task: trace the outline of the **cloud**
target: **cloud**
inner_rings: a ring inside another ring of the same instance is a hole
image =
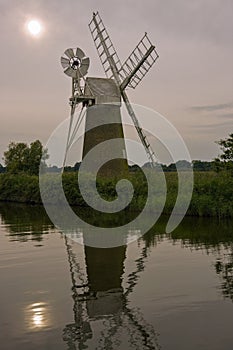
[[[216,111],[228,109],[233,108],[233,102],[229,102],[231,103],[226,103],[210,105],[194,106],[192,106],[188,109],[192,111],[207,112]]]
[[[164,28],[167,34],[172,34],[188,38],[189,40],[196,39],[211,42],[220,46],[225,45],[229,46],[232,42],[232,36],[233,24],[232,17],[233,5],[232,0],[225,0],[223,3],[218,0],[197,0],[193,1],[181,0],[164,0],[162,1],[154,1],[146,2],[147,6],[145,6],[145,2],[141,2],[141,12],[143,16],[147,15],[147,21],[154,20],[158,28]],[[132,3],[132,1],[128,0],[125,3]]]
[[[199,123],[201,124],[196,124],[192,126],[193,128],[202,129],[206,129],[206,128],[210,129],[214,129],[227,126],[230,125],[232,125],[232,121],[230,120],[231,121],[227,120],[229,121],[224,121],[224,122],[203,124]]]
[[[232,113],[228,113],[220,115],[219,116],[219,117],[228,119],[232,119],[233,121],[233,111]]]

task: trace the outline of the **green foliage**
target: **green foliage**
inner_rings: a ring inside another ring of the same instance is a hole
[[[0,163],[0,173],[4,173],[6,169],[4,168],[6,167],[2,167],[4,166]]]
[[[233,176],[233,133],[231,133],[228,138],[224,139],[222,139],[216,142],[219,145],[222,152],[222,153],[219,157],[214,160],[214,163],[215,171],[219,172],[219,171],[223,170],[227,170],[229,171],[229,175]]]
[[[193,160],[192,165],[193,163],[193,171],[209,171],[214,170],[214,162],[203,161],[199,160]]]
[[[26,143],[19,142],[21,143],[10,142],[8,149],[4,154],[4,159],[6,167],[8,173],[13,174],[26,173],[30,175],[38,175],[39,171],[40,163],[42,158],[45,166],[45,161],[48,157],[47,150],[44,150],[42,145],[40,141],[38,140],[32,142],[29,147]]]
[[[225,217],[233,217],[233,177],[229,176],[229,171],[222,171],[218,173],[213,171],[205,172],[202,171],[194,173],[194,189],[192,199],[187,214],[193,216],[206,216],[222,218]],[[0,200],[9,201],[35,203],[41,203],[38,180],[38,176],[30,175],[21,173],[17,175],[6,173],[0,175]],[[140,171],[135,173],[131,173],[128,179],[132,184],[134,188],[134,196],[128,208],[131,212],[142,210],[147,199],[147,182],[145,177]],[[73,172],[69,173],[65,172],[62,177],[64,192],[69,203],[74,206],[85,207],[87,206],[80,192],[78,185],[78,172]],[[171,213],[176,201],[178,190],[178,178],[176,172],[166,172],[165,176],[167,184],[167,197],[163,213],[167,214]],[[106,200],[113,201],[117,197],[116,188],[117,179],[111,179],[97,178],[97,188],[101,197]],[[43,187],[48,201],[59,203],[60,199],[57,198],[59,186],[58,177],[53,174],[47,174],[43,176],[44,185]],[[150,211],[156,211],[163,199],[163,192],[160,184],[162,173],[157,173],[152,197],[149,204]],[[92,179],[90,174],[86,175],[84,184],[87,195],[92,195],[90,184]],[[93,210],[93,216],[98,215]],[[52,176],[55,181],[50,181]],[[187,186],[189,185],[187,176]],[[188,174],[184,170],[184,174]]]
[[[27,165],[27,164],[29,153],[28,147],[26,143],[17,143],[11,142],[8,147],[8,151],[4,152],[4,159],[7,170],[10,173],[18,173],[24,171]]]
[[[42,144],[38,139],[30,144],[29,150],[28,165],[28,173],[32,175],[36,175],[39,173],[39,169],[41,160],[42,160],[42,166],[45,166],[45,160],[48,159],[47,150],[44,150]]]
[[[23,174],[14,175],[14,174],[5,173],[0,175],[0,201],[7,201],[27,203],[41,203],[40,193],[39,189],[38,176]]]
[[[228,217],[233,217],[233,178],[229,176],[228,172],[214,173],[216,172],[200,173],[195,173],[194,184],[194,190],[191,203],[189,209],[189,215],[205,216]]]
[[[224,160],[225,161],[233,161],[233,133],[231,134],[230,134],[228,138],[224,139],[222,139],[216,143],[221,146],[220,147],[220,148],[223,153],[224,154],[220,155],[220,159]]]

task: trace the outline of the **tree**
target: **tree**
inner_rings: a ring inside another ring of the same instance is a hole
[[[45,160],[48,159],[47,150],[44,150],[42,144],[38,139],[30,144],[29,150],[28,165],[28,173],[32,175],[38,175],[41,161],[42,159],[42,165],[44,164],[45,166]]]
[[[212,160],[211,162],[198,160],[193,160],[192,162],[193,166],[193,170],[196,171],[209,171],[213,170],[213,166],[214,167]]]
[[[176,169],[178,170],[182,170],[184,171],[192,169],[192,164],[186,160],[180,160],[176,162]]]
[[[16,174],[23,172],[27,173],[31,175],[38,175],[39,171],[40,163],[43,156],[42,165],[45,160],[48,159],[47,150],[42,147],[41,141],[37,140],[33,142],[29,146],[25,143],[20,142],[20,143],[11,142],[8,147],[8,150],[4,154],[4,159],[7,171],[7,172],[11,173]]]
[[[233,161],[233,132],[232,135],[231,133],[227,139],[221,139],[221,140],[216,142],[219,146],[220,144],[220,148],[223,153],[223,154],[220,155],[220,159],[224,161]]]
[[[220,157],[215,159],[215,167],[217,171],[224,169],[233,171],[233,133],[231,133],[228,138],[224,139],[220,139],[220,140],[216,142],[219,145],[222,152],[222,154],[218,156]]]
[[[5,167],[3,167],[3,166],[0,162],[0,173],[4,173],[5,171]]]
[[[18,173],[26,170],[25,168],[27,164],[27,161],[29,153],[28,147],[26,143],[19,143],[11,142],[8,147],[8,149],[4,154],[4,159],[7,170],[7,172],[14,173]]]

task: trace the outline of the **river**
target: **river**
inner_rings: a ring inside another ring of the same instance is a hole
[[[167,218],[163,216],[155,227],[137,241],[126,246],[106,249],[85,247],[71,240],[58,231],[50,221],[42,207],[1,203],[0,208],[0,344],[0,348],[4,350],[100,349],[141,350],[151,349],[174,350],[229,350],[233,348],[233,238],[232,221],[220,221],[210,218],[185,218],[176,230],[170,234],[165,234],[164,229]]]

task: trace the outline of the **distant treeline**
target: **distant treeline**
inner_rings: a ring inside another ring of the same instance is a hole
[[[40,166],[41,167],[52,173],[60,172],[62,169],[56,166],[49,166],[47,161],[49,158],[48,150],[44,148],[40,140],[36,140],[29,145],[23,142],[11,142],[8,147],[8,150],[5,151],[3,159],[6,167],[0,164],[0,174],[5,172],[13,174],[18,174],[22,172],[31,175],[38,175]],[[156,167],[158,171],[171,172],[178,170],[186,171],[187,170],[193,169],[193,171],[217,171],[230,169],[233,170],[233,134],[230,134],[228,138],[217,142],[221,147],[222,154],[217,158],[211,161],[193,160],[191,163],[186,160],[180,160],[175,163],[168,164],[170,165],[156,163]],[[74,172],[79,170],[81,163],[77,162],[74,166],[66,166],[64,170],[66,172]],[[140,171],[140,167],[137,165],[133,165],[129,166],[129,172],[136,172]],[[141,168],[150,168],[151,164],[146,162]]]
[[[185,160],[181,160],[177,162],[169,164],[169,165],[157,163],[157,170],[160,170],[166,172],[172,172],[177,170],[177,169],[185,171],[186,170],[193,169],[193,171],[211,171],[216,170],[216,162],[214,161],[209,161],[193,160],[192,163],[189,162]],[[81,163],[82,162],[78,162],[73,166],[66,166],[64,170],[66,172],[74,172],[79,170]],[[56,166],[51,166],[46,170],[51,173],[56,172],[60,172],[62,169]],[[137,165],[131,165],[133,166],[129,166],[129,171],[132,172],[139,171],[141,168]],[[2,173],[6,172],[6,167],[4,167],[1,163],[0,166],[0,173]],[[151,167],[150,163],[146,163],[141,167],[144,168],[149,168]]]
[[[177,161],[179,162],[168,164],[170,165],[162,164],[158,163],[156,167],[157,169],[158,170],[166,172],[172,172],[177,171],[177,169],[185,171],[186,170],[194,169],[192,170],[195,171],[211,171],[216,170],[216,161],[208,161],[194,160],[191,162],[184,160]],[[64,169],[65,172],[74,172],[79,170],[81,163],[82,162],[78,162],[73,166],[66,166]],[[62,169],[56,166],[51,166],[46,170],[51,173],[56,172],[60,172]],[[140,171],[140,167],[138,165],[134,165],[130,166],[129,164],[129,171],[131,172],[135,172]],[[145,168],[150,168],[151,164],[149,163],[145,163],[142,167],[142,169]],[[1,166],[0,168],[0,173],[1,171]],[[4,167],[2,172],[4,172]]]

